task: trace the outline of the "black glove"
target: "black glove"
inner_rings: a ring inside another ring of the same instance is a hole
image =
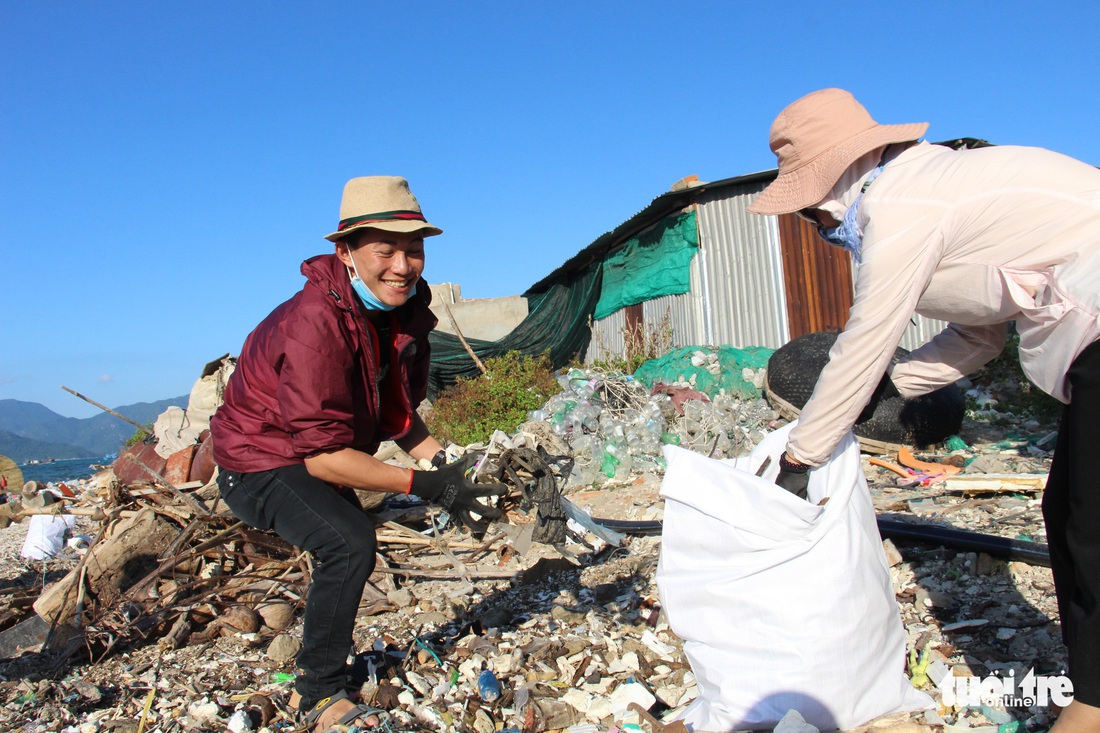
[[[486,483],[476,484],[465,475],[475,462],[475,456],[469,455],[462,459],[433,471],[413,471],[410,493],[435,504],[445,510],[455,521],[467,526],[473,533],[483,533],[487,527],[487,522],[474,520],[471,515],[473,511],[488,521],[501,517],[501,510],[482,503],[477,500],[483,497],[503,497],[508,489],[500,483]]]
[[[856,420],[857,424],[863,422],[872,418],[880,403],[886,400],[901,396],[899,392],[896,388],[889,374],[888,373],[883,375],[880,381],[868,402]]]
[[[803,499],[807,499],[808,475],[811,466],[791,461],[785,451],[780,458],[780,471],[775,480],[776,485]]]

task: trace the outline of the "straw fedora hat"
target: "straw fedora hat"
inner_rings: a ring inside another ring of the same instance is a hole
[[[415,196],[411,192],[406,178],[394,176],[369,176],[350,179],[345,185],[340,210],[340,219],[337,231],[325,236],[329,241],[336,242],[358,230],[366,228],[408,233],[418,232],[424,236],[441,235],[442,230],[428,223]]]
[[[748,207],[749,212],[759,214],[780,214],[794,212],[808,207],[822,200],[840,178],[846,168],[866,153],[888,144],[918,140],[928,128],[928,123],[881,125],[875,122],[864,107],[848,91],[830,88],[811,93],[797,100],[780,112],[771,127],[769,145],[778,158],[779,175]]]

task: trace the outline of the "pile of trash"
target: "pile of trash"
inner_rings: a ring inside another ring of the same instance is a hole
[[[573,733],[684,731],[676,719],[699,696],[695,675],[665,614],[654,579],[660,548],[662,446],[675,444],[716,459],[744,455],[786,421],[760,396],[766,360],[723,368],[720,350],[696,346],[662,362],[661,369],[627,375],[575,368],[559,376],[563,389],[513,435],[498,433],[485,446],[487,475],[511,486],[507,518],[479,538],[464,534],[429,506],[395,496],[373,506],[380,541],[377,567],[360,603],[352,670],[363,700],[378,709],[378,727],[388,731],[566,732]],[[169,452],[158,436],[125,452],[111,469],[76,485],[41,510],[77,515],[74,529],[92,541],[65,546],[50,560],[10,567],[0,590],[0,728],[34,733],[300,731],[289,703],[311,560],[270,534],[245,528],[220,502],[206,460],[207,443],[202,429]],[[947,706],[937,690],[945,675],[983,677],[996,672],[1058,674],[1060,648],[1049,568],[983,550],[897,538],[885,542],[891,577],[911,656],[909,676],[939,703],[937,709],[876,722],[876,730],[930,730],[930,726],[1040,731],[1052,718],[1044,706]],[[1038,500],[1052,445],[1050,428],[1028,424],[1020,435],[1000,428],[983,432],[971,421],[958,438],[930,453],[863,462],[877,517],[923,528],[952,526],[1030,544],[1043,540]],[[625,504],[644,510],[649,531],[613,532],[594,518],[624,516],[611,508]],[[376,457],[412,468],[412,459],[388,443]],[[203,423],[189,408],[171,418],[172,431]],[[795,712],[779,728],[809,733]],[[20,541],[28,521],[0,532]],[[706,378],[734,374],[739,384]]]
[[[646,472],[658,474],[666,468],[660,450],[664,444],[678,445],[714,458],[730,458],[750,452],[768,432],[786,423],[761,395],[765,369],[758,363],[772,350],[692,347],[646,363],[634,376],[589,369],[572,369],[557,378],[563,390],[528,416],[532,422],[546,422],[566,445],[575,462],[566,488],[589,485],[608,479],[625,482],[632,474]],[[731,363],[739,365],[734,372],[721,371]]]

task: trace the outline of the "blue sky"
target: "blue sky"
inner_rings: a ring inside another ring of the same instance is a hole
[[[998,144],[1038,145],[1100,165],[1100,99],[1094,84],[1100,64],[1100,4],[1089,1],[1037,3],[731,2],[262,2],[123,3],[0,3],[0,325],[0,397],[40,402],[65,416],[88,417],[95,409],[58,388],[63,384],[111,407],[186,394],[207,360],[238,350],[246,335],[272,308],[301,288],[300,261],[332,248],[322,237],[335,228],[343,182],[358,175],[405,175],[441,236],[429,240],[426,280],[461,284],[465,298],[520,294],[597,237],[629,218],[684,175],[716,180],[775,167],[767,142],[769,124],[782,107],[809,91],[830,86],[846,87],[883,123],[930,121],[929,140],[977,136]]]

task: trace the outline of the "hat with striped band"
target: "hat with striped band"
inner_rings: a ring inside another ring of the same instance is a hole
[[[355,231],[368,228],[380,230],[408,233],[417,233],[427,237],[441,234],[442,230],[427,222],[416,198],[411,192],[406,178],[394,176],[369,176],[350,179],[345,185],[340,210],[340,220],[336,231],[324,237],[336,243]]]

